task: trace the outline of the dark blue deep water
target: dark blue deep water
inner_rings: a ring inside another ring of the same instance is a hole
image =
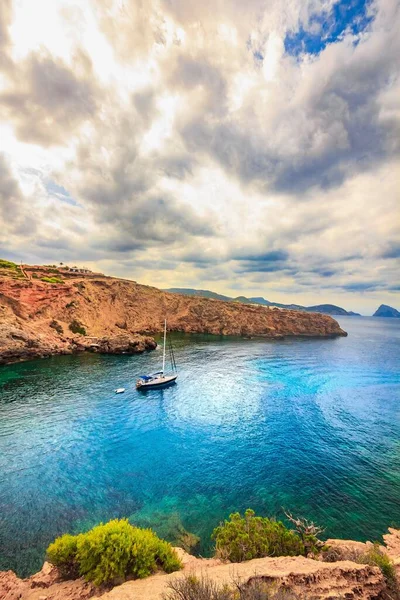
[[[114,517],[128,516],[136,523],[164,528],[179,521],[188,530],[202,537],[201,553],[210,552],[210,532],[229,512],[250,507],[263,514],[281,517],[283,507],[327,527],[326,535],[359,539],[378,539],[390,524],[400,524],[400,320],[344,317],[339,320],[350,336],[333,340],[306,340],[264,341],[175,336],[174,342],[180,373],[177,386],[141,394],[134,389],[136,374],[159,369],[161,351],[136,357],[87,355],[60,357],[0,368],[0,569],[12,569],[25,576],[41,567],[47,543],[64,531],[77,532]],[[114,395],[115,387],[127,387],[126,394]]]

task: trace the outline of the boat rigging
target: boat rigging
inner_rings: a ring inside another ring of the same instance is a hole
[[[164,324],[164,336],[163,353],[162,370],[152,374],[139,376],[136,382],[136,388],[141,390],[165,387],[175,382],[178,376],[176,364],[172,345],[169,339],[169,348],[172,373],[166,374],[165,371],[167,336],[167,322],[165,319]]]

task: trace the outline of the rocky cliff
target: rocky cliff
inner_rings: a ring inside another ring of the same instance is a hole
[[[56,282],[41,281],[46,274],[45,268],[32,270],[26,265],[23,271],[24,277],[14,278],[6,274],[0,274],[0,364],[37,357],[88,350],[102,352],[141,352],[155,347],[155,342],[149,335],[162,331],[164,317],[168,319],[168,330],[195,333],[206,333],[220,335],[265,336],[271,338],[287,336],[331,337],[347,335],[333,318],[323,315],[251,305],[238,304],[199,297],[188,297],[141,285],[133,281],[111,278],[99,275],[55,277]]]
[[[21,581],[12,571],[0,572],[0,600],[86,600],[90,598],[101,598],[105,600],[162,600],[168,592],[170,583],[188,575],[213,581],[218,587],[229,586],[240,580],[242,585],[260,580],[271,586],[273,592],[282,591],[281,598],[295,597],[301,600],[396,600],[398,592],[388,587],[388,583],[380,569],[356,559],[370,548],[372,544],[342,540],[326,540],[328,557],[317,560],[300,556],[294,557],[261,558],[239,563],[225,563],[217,559],[203,559],[194,557],[177,548],[184,567],[182,571],[167,575],[161,572],[142,580],[128,581],[111,589],[97,588],[81,579],[64,581],[60,578],[57,568],[46,562],[41,572],[27,579]],[[391,528],[388,535],[384,536],[385,546],[381,547],[395,566],[400,568],[400,531]]]

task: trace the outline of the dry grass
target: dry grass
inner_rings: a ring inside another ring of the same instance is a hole
[[[164,600],[298,600],[298,596],[289,590],[278,589],[258,579],[251,580],[249,583],[242,583],[238,581],[233,581],[231,585],[220,586],[206,577],[198,578],[194,576],[188,576],[182,579],[178,579],[170,582],[168,586],[169,590],[164,596]]]

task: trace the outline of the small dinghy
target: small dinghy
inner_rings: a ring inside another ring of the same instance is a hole
[[[117,388],[115,391],[116,394],[124,393],[125,392],[125,388]]]
[[[139,376],[136,382],[136,388],[140,390],[159,388],[165,387],[175,382],[178,376],[176,369],[176,364],[172,346],[171,343],[169,348],[170,352],[171,365],[173,373],[168,374],[165,373],[166,344],[166,319],[164,325],[164,337],[162,370],[152,374]]]

